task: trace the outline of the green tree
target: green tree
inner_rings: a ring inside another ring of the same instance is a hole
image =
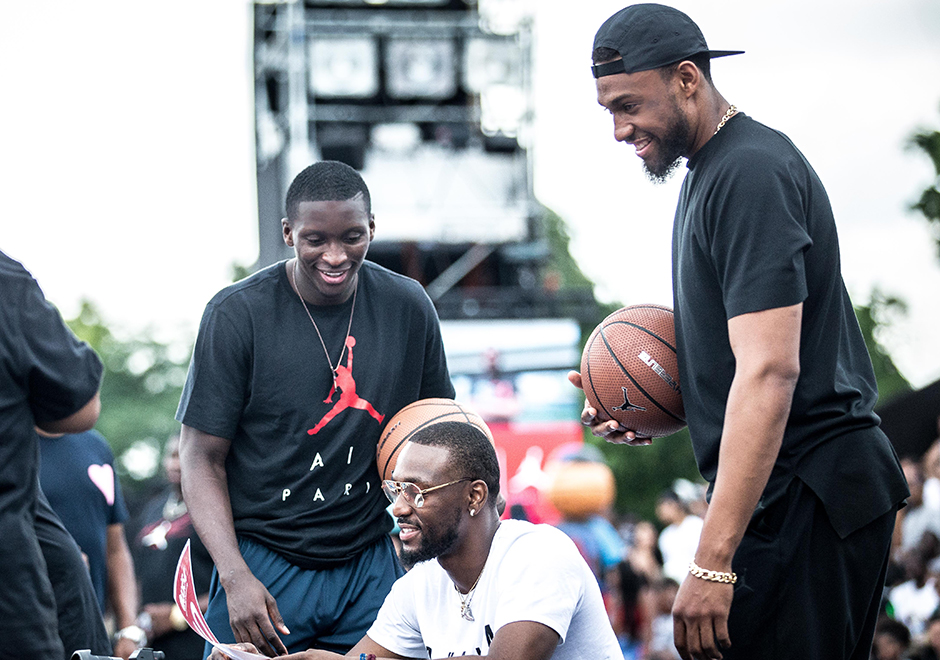
[[[928,186],[922,193],[918,202],[912,205],[911,209],[923,214],[932,228],[940,258],[940,130],[925,130],[917,131],[910,139],[910,148],[920,150],[927,154],[933,163],[936,175],[933,184]]]
[[[872,363],[879,391],[879,405],[886,403],[899,394],[911,391],[911,385],[898,369],[880,339],[896,318],[905,314],[907,310],[906,302],[896,297],[884,295],[879,289],[875,288],[867,305],[856,306],[855,311]]]
[[[125,340],[116,336],[93,304],[86,300],[82,302],[78,317],[67,322],[77,336],[88,343],[98,352],[104,364],[104,374],[101,391],[102,410],[96,429],[106,437],[116,457],[118,470],[124,478],[122,482],[133,488],[133,481],[149,476],[126,468],[128,454],[154,458],[159,456],[166,439],[179,431],[179,424],[173,419],[185,378],[189,356],[187,352],[159,342],[147,330]]]

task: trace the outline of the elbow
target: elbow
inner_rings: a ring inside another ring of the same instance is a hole
[[[762,381],[770,386],[780,390],[792,392],[795,388],[800,376],[800,366],[798,360],[782,360],[768,363],[764,366],[758,376]]]
[[[795,388],[801,373],[800,365],[797,359],[777,365],[775,365],[771,373],[771,377],[781,384],[780,386],[792,392]]]
[[[739,374],[747,384],[751,392],[759,389],[776,391],[790,395],[795,389],[801,373],[799,361],[795,360],[770,360],[752,365],[750,368]]]

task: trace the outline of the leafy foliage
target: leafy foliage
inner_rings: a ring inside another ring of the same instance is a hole
[[[923,191],[919,200],[910,208],[923,214],[933,229],[938,251],[938,257],[940,257],[940,131],[921,130],[911,137],[910,144],[911,148],[919,149],[926,153],[933,163],[936,174],[935,182]]]
[[[681,478],[697,483],[703,483],[694,458],[689,432],[687,428],[667,437],[655,439],[651,445],[635,447],[611,444],[587,434],[587,441],[599,447],[605,457],[605,461],[614,473],[617,486],[617,494],[614,508],[619,513],[629,513],[646,520],[655,521],[655,505],[660,494],[665,490],[672,488],[675,481]]]
[[[94,348],[101,357],[105,368],[101,392],[102,410],[96,429],[106,437],[117,459],[117,467],[125,479],[121,482],[133,486],[126,477],[133,479],[146,478],[146,474],[128,473],[123,458],[130,452],[151,449],[152,454],[158,456],[167,438],[179,431],[179,424],[173,419],[180,397],[189,359],[188,353],[157,341],[147,331],[125,339],[117,338],[92,303],[83,300],[78,317],[67,322],[75,334]]]
[[[879,340],[885,329],[889,328],[894,319],[906,313],[907,307],[904,301],[896,297],[886,295],[876,288],[872,292],[869,304],[862,306],[856,306],[855,311],[871,359],[879,390],[879,405],[883,404],[900,394],[911,391],[912,386],[900,372],[885,348]]]

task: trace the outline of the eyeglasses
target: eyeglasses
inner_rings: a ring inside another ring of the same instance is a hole
[[[417,508],[421,508],[424,503],[424,495],[433,491],[452,485],[466,481],[472,480],[468,478],[464,478],[436,486],[420,489],[416,484],[409,482],[401,482],[390,480],[384,480],[382,488],[391,503],[395,503],[399,495],[404,496],[405,501]]]

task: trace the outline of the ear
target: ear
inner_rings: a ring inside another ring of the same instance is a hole
[[[374,214],[370,214],[369,225],[369,237],[370,243],[374,239],[375,225],[374,218]]]
[[[478,515],[487,503],[488,497],[488,488],[486,484],[483,480],[476,480],[471,483],[469,494],[468,510],[476,515]]]
[[[291,248],[294,246],[292,234],[292,228],[287,218],[286,217],[281,220],[282,225],[283,239],[286,245]]]
[[[687,98],[691,97],[698,89],[702,83],[702,77],[701,72],[695,64],[690,61],[683,61],[678,66],[675,74],[681,93]]]

